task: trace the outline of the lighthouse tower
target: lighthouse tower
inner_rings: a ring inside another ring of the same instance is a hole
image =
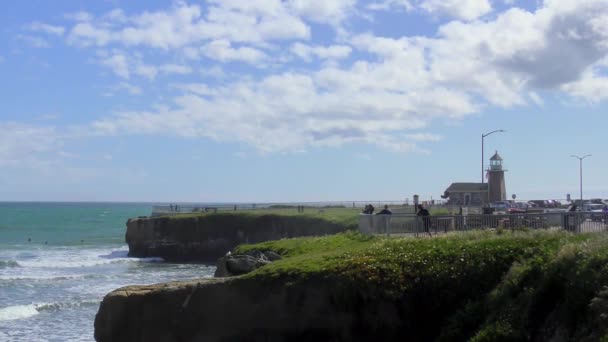
[[[490,162],[490,166],[487,170],[488,174],[488,192],[489,190],[488,198],[490,203],[498,201],[502,201],[506,200],[506,194],[505,179],[504,175],[505,171],[502,164],[503,160],[500,156],[497,152],[491,157]]]

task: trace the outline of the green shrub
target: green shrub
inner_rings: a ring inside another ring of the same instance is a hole
[[[608,310],[608,236],[604,234],[574,234],[533,230],[507,231],[479,231],[433,238],[396,238],[390,239],[366,236],[356,232],[349,232],[326,237],[288,239],[238,247],[236,252],[244,252],[251,249],[272,250],[282,255],[283,259],[245,276],[250,279],[285,279],[291,283],[312,278],[331,280],[336,286],[335,305],[342,305],[344,310],[362,310],[367,322],[374,330],[383,329],[385,340],[407,335],[408,340],[419,341],[506,341],[549,340],[558,337],[575,341],[596,341],[607,336]],[[383,311],[370,318],[363,308],[373,308],[378,303],[391,303],[393,317]]]

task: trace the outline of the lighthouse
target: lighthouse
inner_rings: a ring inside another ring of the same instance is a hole
[[[498,201],[506,201],[506,194],[505,179],[504,174],[506,170],[503,169],[503,160],[496,150],[494,155],[490,159],[490,166],[487,170],[488,174],[488,199],[491,204]]]

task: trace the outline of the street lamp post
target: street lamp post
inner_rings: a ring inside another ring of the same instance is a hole
[[[583,182],[582,173],[583,173],[582,168],[582,160],[586,158],[591,156],[593,156],[589,154],[582,157],[576,155],[572,155],[570,156],[579,159],[579,174],[580,182],[579,180],[580,188],[580,201],[581,211],[583,208],[582,209],[583,204],[583,199],[582,180]]]
[[[497,132],[505,132],[505,131],[501,129],[502,130],[497,130],[484,134],[482,134],[481,155],[481,178],[482,182],[480,183],[484,184],[484,139],[485,137]]]

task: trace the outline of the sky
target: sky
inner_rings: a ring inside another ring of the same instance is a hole
[[[341,0],[323,1],[301,0],[119,1],[57,0],[3,1],[0,23],[0,201],[283,202],[318,201],[400,201],[418,194],[424,199],[439,199],[451,182],[481,182],[481,135],[498,129],[506,131],[485,137],[485,165],[496,150],[504,159],[507,192],[523,199],[579,197],[579,161],[570,155],[593,155],[583,161],[583,196],[608,198],[606,135],[608,128],[608,0]]]

